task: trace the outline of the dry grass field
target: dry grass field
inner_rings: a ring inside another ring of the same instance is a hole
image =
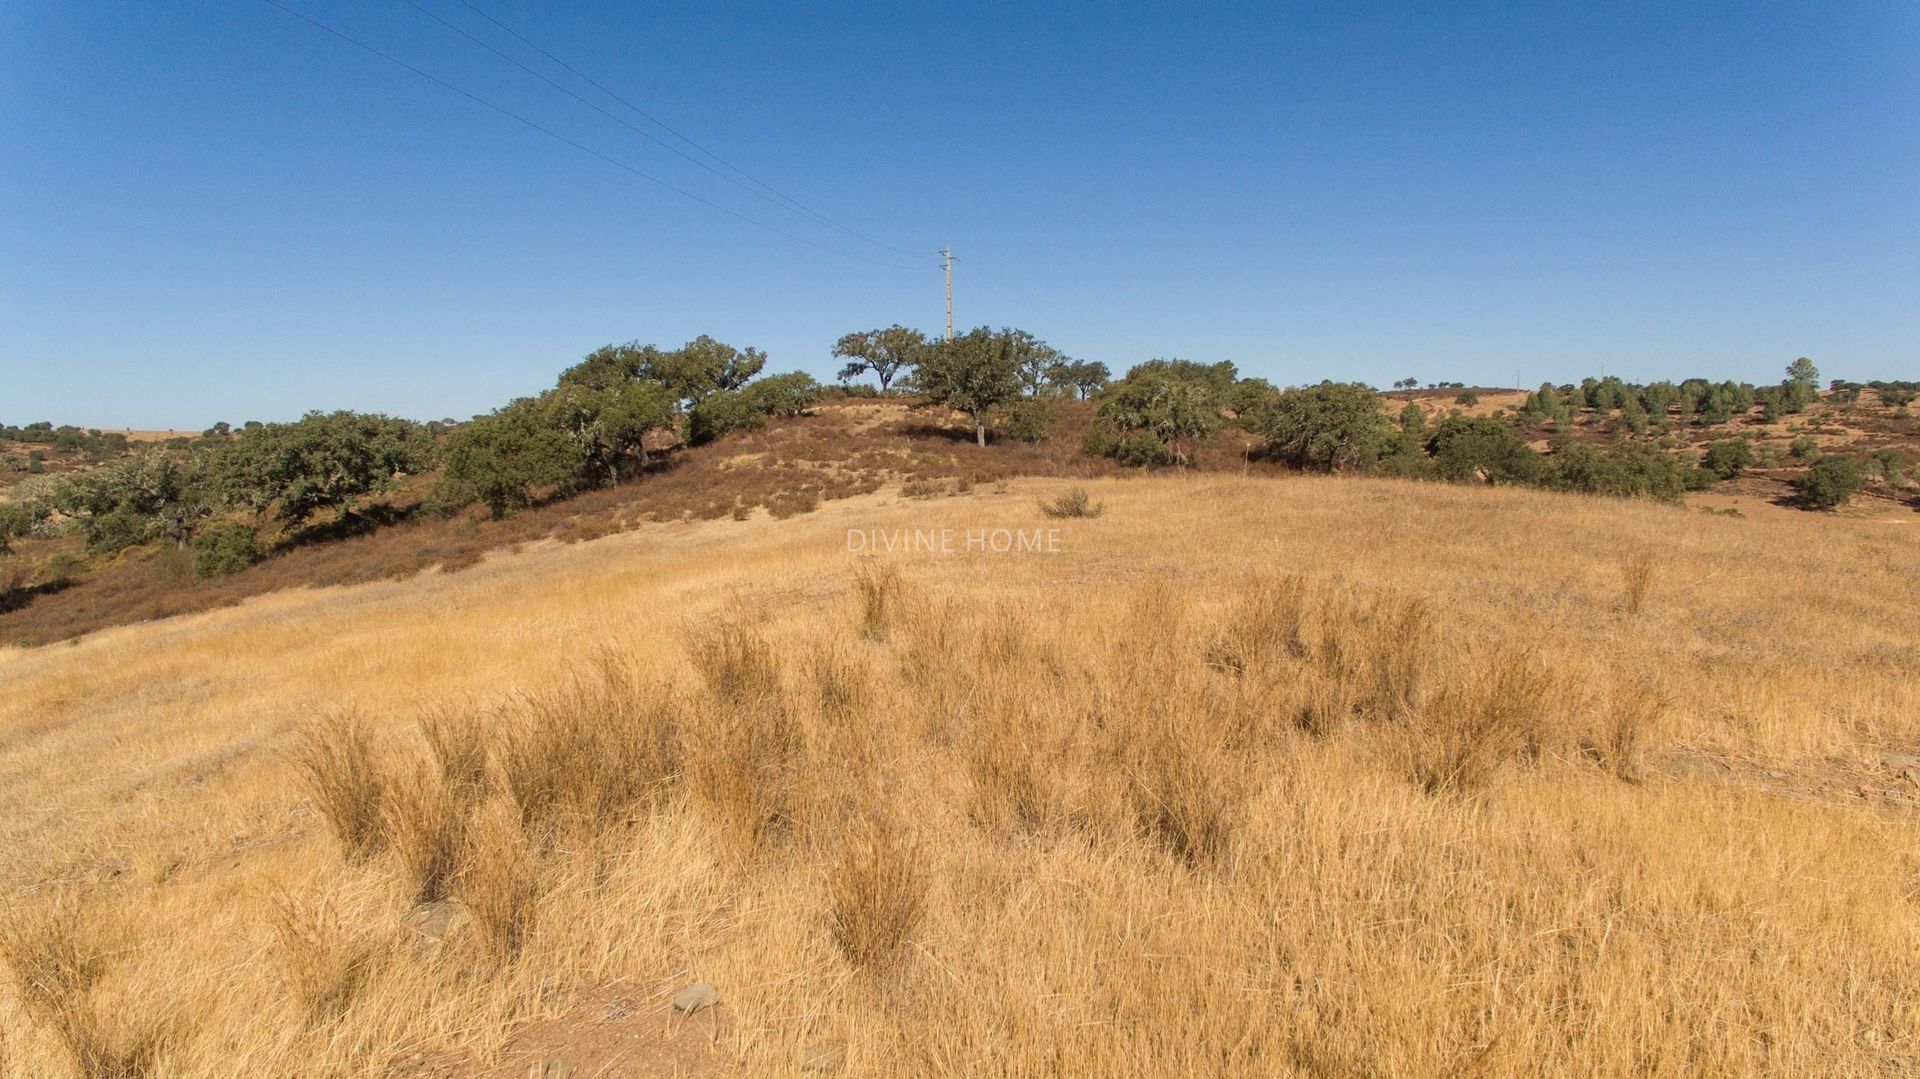
[[[1038,509],[1071,481],[1026,478],[931,500],[859,494],[798,517],[652,522],[584,543],[537,542],[454,573],[254,596],[242,604],[0,654],[0,1070],[20,1076],[528,1075],[740,1074],[1893,1075],[1920,1072],[1920,846],[1920,573],[1911,526],[1808,514],[1736,519],[1677,508],[1512,489],[1212,474],[1085,481],[1103,514],[1055,520]],[[955,553],[849,555],[848,529],[955,529]],[[1058,553],[967,550],[968,529],[1058,529]],[[666,1002],[696,981],[715,987],[718,1005],[677,1017]]]

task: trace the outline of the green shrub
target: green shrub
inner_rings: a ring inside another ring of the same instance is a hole
[[[195,576],[203,579],[236,573],[247,568],[259,560],[261,553],[255,529],[238,522],[221,521],[207,525],[193,540],[193,569]]]
[[[1688,488],[1688,474],[1692,469],[1676,457],[1643,444],[1627,443],[1603,451],[1581,444],[1561,439],[1547,463],[1543,485],[1565,490],[1625,497],[1645,497],[1663,501],[1677,500]]]
[[[1138,467],[1154,467],[1172,464],[1176,459],[1174,451],[1146,431],[1138,431],[1116,440],[1111,455],[1122,464]]]
[[[87,551],[92,554],[110,554],[144,543],[152,534],[155,521],[130,507],[124,505],[105,514],[84,518],[82,527]]]
[[[1542,470],[1542,460],[1502,422],[1493,418],[1451,417],[1441,422],[1428,441],[1427,448],[1433,459],[1433,467],[1440,477],[1453,482],[1477,481],[1494,484],[1535,482]]]
[[[1055,418],[1055,409],[1051,402],[1042,398],[1025,398],[1008,408],[1006,430],[1008,437],[1024,443],[1038,443],[1045,438]]]
[[[1811,435],[1800,435],[1792,440],[1788,451],[1792,457],[1800,459],[1811,459],[1817,457],[1819,453],[1819,447],[1817,442]]]
[[[1457,395],[1455,399],[1455,403],[1462,406],[1476,406],[1479,400],[1477,393],[1470,391],[1466,391]]]
[[[1807,472],[1793,481],[1801,506],[1810,509],[1830,510],[1846,503],[1865,486],[1867,470],[1860,461],[1851,457],[1828,455],[1817,460]]]
[[[1707,448],[1702,461],[1702,467],[1722,480],[1732,480],[1747,468],[1752,467],[1756,461],[1751,446],[1746,439],[1727,439],[1711,443]]]

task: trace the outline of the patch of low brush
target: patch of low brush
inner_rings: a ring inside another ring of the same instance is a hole
[[[919,868],[920,856],[899,825],[887,816],[869,816],[854,826],[844,840],[829,880],[828,924],[831,937],[851,966],[865,974],[884,978],[900,971],[908,948],[925,915],[927,882]]]
[[[1047,517],[1059,519],[1088,519],[1100,517],[1106,509],[1104,502],[1094,502],[1086,490],[1079,487],[1074,487],[1051,500],[1040,500],[1038,506]]]

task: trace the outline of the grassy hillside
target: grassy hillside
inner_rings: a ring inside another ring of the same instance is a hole
[[[1909,530],[1881,519],[1799,514],[1736,519],[1639,502],[1366,479],[1192,475],[1084,481],[1104,513],[1061,521],[1038,511],[1067,481],[1024,478],[925,499],[852,491],[799,516],[637,521],[602,537],[498,551],[459,572],[289,592],[0,658],[0,894],[5,894],[0,1072],[101,1074],[520,1075],[550,1059],[598,1073],[1044,1074],[1909,1074],[1920,1068],[1916,818],[1920,777],[1920,582]],[[956,529],[957,552],[863,560],[848,554],[848,530]],[[1057,553],[967,550],[967,530],[1059,528]],[[675,1019],[666,1001],[694,981],[716,987],[718,1007]]]

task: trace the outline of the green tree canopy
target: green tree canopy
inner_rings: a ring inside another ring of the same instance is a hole
[[[432,458],[431,436],[420,424],[379,414],[365,414],[342,410],[329,413],[311,412],[297,422],[267,424],[245,431],[224,444],[216,462],[216,484],[230,502],[257,510],[277,505],[279,515],[289,523],[300,524],[320,511],[337,508],[351,515],[357,498],[389,488],[397,476],[425,469]]]
[[[437,495],[448,504],[461,505],[477,500],[486,504],[496,519],[531,503],[535,489],[562,485],[582,475],[588,464],[587,446],[553,423],[548,404],[536,398],[522,398],[449,434],[441,449],[442,468]]]
[[[704,334],[674,351],[663,352],[650,346],[641,346],[642,362],[636,371],[636,377],[657,381],[668,389],[683,405],[690,407],[712,393],[739,390],[761,372],[766,362],[766,353],[753,348],[737,349]]]
[[[1443,478],[1455,482],[1477,481],[1490,484],[1533,483],[1540,477],[1540,457],[1515,435],[1508,425],[1492,417],[1453,416],[1438,423],[1426,445],[1433,459],[1435,472]]]
[[[1269,452],[1300,467],[1326,471],[1371,465],[1387,450],[1393,432],[1390,423],[1380,410],[1378,394],[1366,384],[1324,381],[1318,385],[1281,391],[1268,405],[1241,419],[1244,427],[1267,441]]]
[[[890,385],[899,376],[906,373],[918,363],[927,346],[927,338],[919,331],[896,324],[886,328],[846,334],[834,345],[833,356],[850,360],[838,374],[841,381],[848,381],[870,371],[879,381],[881,394],[889,392]]]
[[[1053,370],[1050,376],[1051,385],[1061,393],[1087,399],[1104,390],[1111,383],[1111,371],[1104,362],[1068,360]]]
[[[1192,444],[1218,429],[1222,423],[1220,394],[1210,382],[1185,377],[1163,368],[1149,368],[1142,364],[1102,393],[1096,413],[1096,424],[1112,438],[1097,448],[1131,446],[1135,436],[1147,435],[1165,449],[1164,458],[1186,464]],[[1149,456],[1130,451],[1137,460],[1148,460]]]
[[[1020,355],[1011,329],[996,331],[984,326],[930,345],[914,375],[914,386],[930,405],[945,407],[966,414],[973,423],[978,445],[986,446],[989,420],[994,413],[1021,395]]]

